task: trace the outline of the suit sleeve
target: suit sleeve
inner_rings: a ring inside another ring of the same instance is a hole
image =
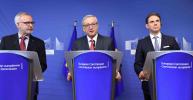
[[[173,50],[180,50],[180,48],[176,40],[175,39],[174,37],[173,40]]]
[[[0,50],[4,50],[5,46],[4,48],[5,44],[4,46],[5,42],[5,39],[3,37],[0,43]]]
[[[136,51],[135,56],[134,68],[137,75],[139,75],[139,73],[143,70],[144,60],[145,62],[144,54],[143,50],[142,45],[143,44],[141,40],[138,41],[138,42]]]
[[[47,68],[46,56],[45,47],[45,43],[43,41],[38,52],[38,54],[40,62],[42,68],[42,72],[44,72]]]
[[[108,50],[110,50],[114,51],[115,49],[115,45],[110,37],[110,43],[108,44],[110,44],[108,48]]]

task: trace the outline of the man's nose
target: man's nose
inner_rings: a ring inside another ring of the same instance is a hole
[[[91,25],[89,25],[89,29],[92,29],[94,27]]]
[[[157,22],[154,22],[154,25],[157,26]]]
[[[31,28],[33,28],[33,24],[32,25],[31,23],[27,25]]]

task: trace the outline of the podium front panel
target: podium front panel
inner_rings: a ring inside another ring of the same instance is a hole
[[[21,56],[16,54],[6,53],[1,53],[0,56],[0,100],[27,100],[28,96],[28,88],[29,68],[29,64],[28,59],[25,58]]]
[[[155,74],[156,82],[155,80],[156,90],[156,100],[192,100],[193,98],[193,64],[193,56],[187,53],[181,52],[172,52],[174,53],[169,53],[161,56],[156,59],[155,66]]]
[[[81,54],[74,59],[73,75],[74,91],[74,99],[77,100],[112,100],[112,90],[113,84],[112,86],[113,78],[113,72],[114,68],[113,67],[112,58],[108,55],[103,53],[97,52],[89,52]]]

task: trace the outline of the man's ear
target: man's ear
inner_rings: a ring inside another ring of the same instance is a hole
[[[145,26],[148,30],[149,28],[148,24],[145,24]]]
[[[85,32],[85,27],[82,28],[83,32]]]
[[[19,23],[16,23],[16,27],[19,28]]]

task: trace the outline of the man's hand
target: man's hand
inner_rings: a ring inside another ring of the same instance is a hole
[[[117,70],[115,78],[117,80],[121,80],[121,75]]]
[[[145,78],[145,74],[142,70],[139,74],[139,79],[144,80]]]
[[[72,80],[72,76],[70,72],[68,72],[67,77],[68,82],[69,81]]]

